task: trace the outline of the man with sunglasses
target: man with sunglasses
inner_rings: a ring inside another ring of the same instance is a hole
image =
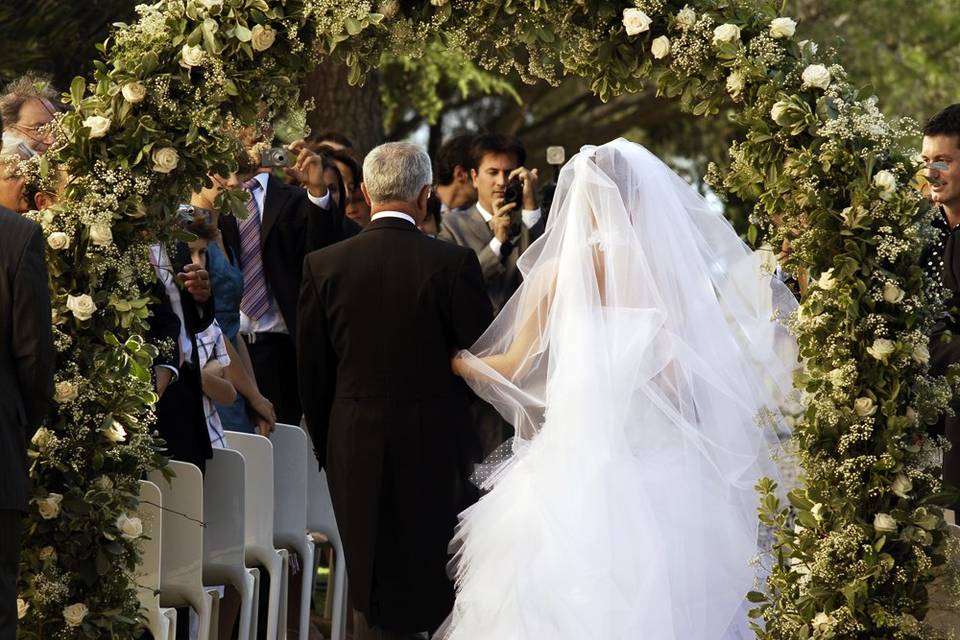
[[[49,125],[59,109],[53,104],[57,93],[47,80],[39,76],[29,73],[9,83],[0,99],[0,116],[3,122],[2,147],[0,155],[8,156],[15,154],[25,158],[43,153],[53,144],[55,137]]]

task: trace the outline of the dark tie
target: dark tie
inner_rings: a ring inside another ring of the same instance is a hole
[[[257,180],[251,179],[243,185],[251,195],[247,204],[248,216],[238,224],[240,229],[241,250],[240,261],[244,278],[244,285],[240,308],[251,320],[258,321],[269,309],[270,303],[264,271],[260,242],[261,228],[260,212],[254,194],[263,187]]]

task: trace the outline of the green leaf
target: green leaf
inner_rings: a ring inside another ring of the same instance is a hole
[[[82,77],[78,76],[72,80],[70,87],[70,99],[72,104],[77,107],[81,104],[86,87],[86,82]]]
[[[348,34],[352,36],[358,35],[363,29],[363,25],[359,21],[352,17],[348,17],[344,22],[344,26]]]
[[[234,32],[234,36],[241,42],[249,42],[252,38],[252,34],[251,30],[244,26],[238,24]]]

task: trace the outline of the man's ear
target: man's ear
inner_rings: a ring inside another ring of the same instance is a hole
[[[472,180],[473,186],[476,190],[478,187],[478,183],[477,179],[478,177],[478,173],[476,169],[471,169],[470,171],[470,175]]]
[[[432,189],[432,185],[424,185],[421,189],[418,195],[417,204],[419,209],[423,212],[425,212],[427,208],[427,203]]]
[[[363,197],[368,207],[372,206],[372,202],[367,189],[366,185],[362,182],[360,186]]]
[[[28,204],[35,206],[38,211],[42,211],[55,204],[57,199],[55,195],[44,191],[38,191],[34,196],[34,202]]]
[[[456,165],[453,172],[454,182],[465,183],[472,180],[471,171],[461,165]]]

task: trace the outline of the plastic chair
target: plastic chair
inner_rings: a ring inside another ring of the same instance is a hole
[[[304,431],[296,426],[278,423],[270,438],[274,454],[274,537],[276,545],[297,551],[302,565],[301,580],[299,638],[309,637],[310,603],[315,572],[310,569],[315,566],[313,541],[307,534],[307,506],[308,440]]]
[[[203,552],[203,479],[200,471],[195,465],[171,460],[169,465],[176,475],[168,482],[159,471],[150,472],[148,479],[160,488],[163,507],[162,515],[160,604],[165,607],[192,607],[199,619],[198,639],[203,640],[217,640],[217,631],[213,621],[217,619],[219,608],[219,595],[215,589],[204,588],[202,574]]]
[[[321,471],[312,453],[313,449],[312,443],[309,439],[309,433],[304,429],[308,437],[310,456],[308,473],[307,530],[323,533],[333,548],[334,560],[331,564],[330,584],[328,588],[332,601],[331,624],[331,640],[344,640],[346,636],[347,608],[347,578],[345,557],[327,482],[325,471]],[[318,564],[321,554],[317,552],[315,556]],[[317,567],[316,562],[313,569],[315,574]]]
[[[282,639],[286,637],[286,605],[284,598],[286,593],[288,553],[285,549],[276,549],[273,536],[274,512],[274,479],[272,443],[264,436],[235,432],[227,432],[227,446],[242,454],[245,462],[245,559],[248,566],[261,565],[270,575],[267,619],[265,628],[267,640]]]
[[[175,608],[161,607],[159,595],[161,576],[162,497],[159,487],[152,482],[141,480],[139,484],[139,494],[140,502],[137,514],[143,525],[143,545],[141,558],[136,570],[138,585],[138,592],[141,608],[145,610],[148,629],[156,640],[175,640],[177,613]]]
[[[204,520],[206,524],[204,541],[203,579],[206,584],[231,584],[239,591],[241,600],[238,640],[248,640],[256,638],[257,624],[258,579],[259,569],[245,567],[245,461],[239,452],[227,449],[214,449],[213,458],[208,462],[204,480]]]

